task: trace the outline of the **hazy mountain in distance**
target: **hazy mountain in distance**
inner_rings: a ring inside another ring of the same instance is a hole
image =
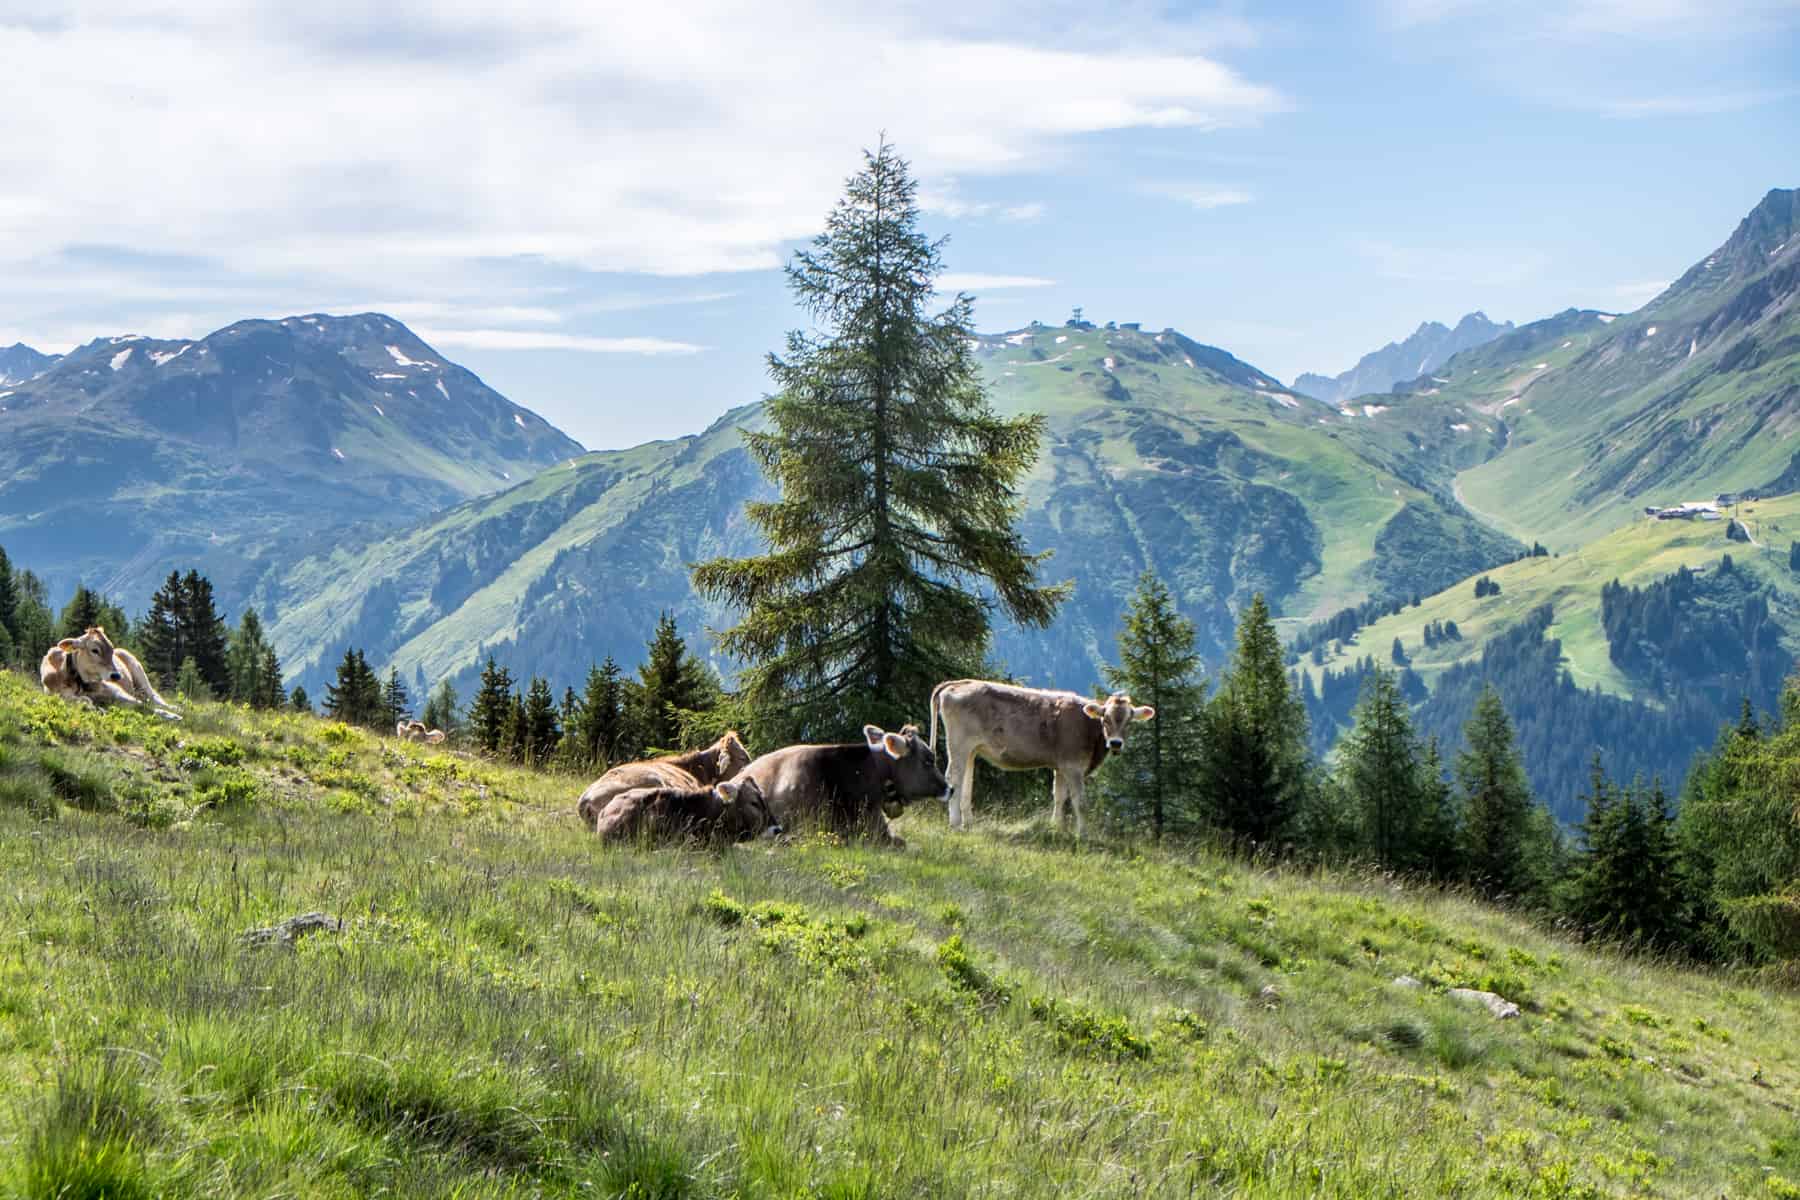
[[[1424,322],[1402,342],[1389,344],[1362,357],[1352,369],[1331,377],[1307,372],[1296,379],[1294,389],[1330,404],[1339,404],[1359,396],[1386,392],[1400,383],[1418,378],[1436,369],[1458,352],[1480,345],[1514,329],[1512,322],[1495,324],[1482,312],[1467,313],[1452,329],[1436,321]]]

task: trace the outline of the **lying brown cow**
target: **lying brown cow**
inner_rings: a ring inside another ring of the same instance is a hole
[[[446,738],[444,731],[430,728],[419,720],[400,720],[396,726],[395,735],[404,740],[420,742],[428,744],[441,744]]]
[[[935,733],[940,714],[945,732],[949,779],[949,824],[962,829],[973,817],[974,764],[977,757],[1003,770],[1053,769],[1053,822],[1063,825],[1065,797],[1073,807],[1076,836],[1084,835],[1083,804],[1086,776],[1098,768],[1109,752],[1121,751],[1129,723],[1154,719],[1155,708],[1133,705],[1128,695],[1118,691],[1102,703],[1070,692],[1050,691],[977,680],[943,682],[931,693],[928,743],[935,749]]]
[[[790,746],[762,756],[746,767],[738,778],[758,782],[775,817],[788,827],[811,824],[901,848],[906,843],[892,832],[885,817],[898,817],[913,799],[944,796],[947,784],[932,755],[912,725],[892,734],[870,724],[865,727],[865,743]]]
[[[644,788],[672,788],[689,791],[696,791],[735,776],[750,762],[750,755],[735,731],[730,731],[705,749],[648,761],[628,763],[611,768],[583,792],[578,802],[578,812],[584,824],[593,827],[600,813],[612,798],[628,790]]]
[[[674,788],[636,788],[615,795],[598,814],[594,832],[604,841],[628,840],[639,836],[658,841],[694,839],[718,842],[739,842],[762,836],[777,836],[782,832],[754,779],[719,782],[711,787],[693,790]]]
[[[119,704],[140,707],[147,704],[160,716],[177,720],[181,718],[156,691],[140,661],[128,651],[113,645],[102,627],[89,627],[79,638],[64,638],[47,652],[40,664],[40,682],[48,693],[101,706]]]

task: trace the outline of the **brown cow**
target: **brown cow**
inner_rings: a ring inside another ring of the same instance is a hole
[[[404,719],[397,722],[395,733],[400,739],[428,744],[439,744],[445,741],[447,736],[444,731],[430,728],[423,721]]]
[[[956,680],[939,684],[931,694],[929,742],[933,749],[940,713],[945,733],[950,785],[949,822],[952,828],[963,828],[973,817],[974,764],[977,757],[1003,770],[1053,769],[1053,823],[1063,825],[1065,797],[1073,807],[1076,836],[1084,836],[1083,805],[1086,779],[1110,753],[1122,750],[1127,726],[1134,720],[1153,720],[1155,708],[1133,705],[1128,695],[1118,691],[1102,703],[1070,692],[1049,691],[980,680]]]
[[[865,743],[790,746],[759,757],[737,777],[759,783],[773,813],[787,827],[814,823],[853,836],[867,836],[882,844],[903,847],[904,841],[893,834],[884,816],[897,818],[909,802],[920,797],[943,797],[947,784],[931,753],[912,725],[892,734],[870,724],[864,728]]]
[[[52,694],[97,705],[125,704],[136,708],[148,704],[160,716],[178,721],[180,717],[156,691],[140,661],[128,651],[113,645],[102,627],[89,627],[79,638],[64,638],[46,653],[40,664],[40,681],[45,690]]]
[[[691,790],[676,788],[637,788],[615,795],[597,815],[595,832],[604,841],[619,841],[642,835],[653,840],[678,840],[686,838],[714,841],[744,841],[761,836],[778,836],[783,829],[771,814],[760,787],[752,779],[719,782],[710,788]]]
[[[625,791],[642,788],[674,788],[689,791],[696,791],[735,776],[750,762],[750,755],[735,731],[729,731],[705,749],[648,761],[621,764],[610,769],[584,791],[578,802],[578,812],[584,824],[593,827],[600,813],[613,797]]]

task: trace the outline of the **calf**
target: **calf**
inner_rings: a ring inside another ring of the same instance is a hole
[[[790,746],[759,757],[737,777],[758,782],[774,814],[785,825],[815,824],[852,836],[865,836],[882,844],[902,847],[906,843],[891,832],[886,817],[898,817],[914,798],[944,796],[947,784],[932,755],[912,725],[895,734],[868,724],[864,743]]]
[[[778,836],[783,830],[772,814],[756,781],[747,779],[716,783],[712,787],[692,790],[668,787],[631,789],[614,796],[596,816],[595,832],[603,841],[619,841],[641,836],[654,840],[698,839],[722,842],[746,841],[759,836]]]
[[[161,717],[177,720],[181,718],[156,691],[140,661],[128,651],[113,645],[102,627],[90,627],[78,638],[64,638],[48,651],[40,663],[40,682],[48,693],[101,706],[118,703],[138,707],[148,704]]]
[[[578,801],[578,812],[584,824],[592,827],[610,799],[625,791],[647,788],[674,788],[689,791],[696,791],[735,776],[750,762],[750,755],[735,731],[730,731],[704,749],[654,760],[621,764],[610,769],[584,791]]]
[[[1049,691],[980,680],[956,680],[939,684],[931,695],[928,743],[935,752],[935,734],[940,714],[945,732],[949,779],[949,824],[963,829],[973,816],[974,763],[977,757],[1002,770],[1053,769],[1053,823],[1063,825],[1065,797],[1073,807],[1076,836],[1084,836],[1083,805],[1086,779],[1110,753],[1122,750],[1127,726],[1134,720],[1153,720],[1155,708],[1133,705],[1128,695],[1118,691],[1102,703],[1070,692]]]

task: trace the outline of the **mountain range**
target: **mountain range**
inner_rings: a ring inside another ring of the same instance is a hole
[[[127,336],[95,339],[5,390],[0,406],[0,540],[17,560],[40,565],[54,589],[65,590],[79,580],[125,598],[142,599],[173,564],[191,563],[211,575],[226,597],[242,596],[257,576],[292,562],[348,527],[379,528],[408,524],[458,501],[501,489],[582,452],[582,447],[530,411],[513,404],[388,317],[366,314],[241,321],[194,342]]]
[[[1367,394],[1385,392],[1397,384],[1427,375],[1458,353],[1501,337],[1515,327],[1511,322],[1495,324],[1483,312],[1466,314],[1452,329],[1436,321],[1424,322],[1402,342],[1389,344],[1362,357],[1353,368],[1332,377],[1305,372],[1295,380],[1295,390],[1334,405]]]
[[[1712,570],[1728,550],[1748,564],[1788,650],[1800,649],[1800,590],[1788,586],[1783,508],[1750,519],[1748,544],[1727,542],[1728,522],[1686,525],[1677,551],[1646,540],[1643,509],[1744,491],[1800,491],[1800,204],[1795,191],[1770,191],[1725,242],[1643,309],[1625,316],[1576,308],[1512,328],[1475,313],[1369,355],[1323,399],[1178,331],[1076,321],[978,336],[973,349],[992,404],[1003,413],[1043,413],[1048,429],[1024,493],[1023,529],[1032,548],[1054,552],[1043,574],[1075,590],[1050,630],[996,629],[994,658],[1030,683],[1089,689],[1112,654],[1126,598],[1146,569],[1172,587],[1212,669],[1228,654],[1236,613],[1254,593],[1266,595],[1290,635],[1347,610],[1363,611],[1342,636],[1310,636],[1315,683],[1401,641],[1428,687],[1482,663],[1483,647],[1554,612],[1549,628],[1576,683],[1657,712],[1659,680],[1611,666],[1595,589],[1617,574],[1646,586],[1675,569]],[[734,409],[695,435],[594,454],[496,393],[386,316],[243,321],[194,343],[107,337],[80,348],[0,396],[0,544],[64,593],[78,578],[138,608],[170,567],[195,565],[212,575],[228,610],[258,605],[293,681],[316,693],[348,646],[415,683],[469,685],[488,654],[520,676],[543,675],[560,691],[608,654],[630,668],[660,612],[670,612],[698,649],[731,617],[692,592],[688,563],[759,547],[743,505],[769,493],[740,436],[764,420],[760,404]],[[1424,624],[1449,619],[1469,629],[1466,639],[1424,647]],[[1473,596],[1469,577],[1495,571],[1506,600]],[[1359,371],[1381,387],[1351,396]],[[1536,542],[1545,554],[1506,568]]]
[[[60,356],[45,354],[21,343],[16,343],[10,347],[0,348],[0,389],[10,384],[23,383],[41,374],[56,362]]]

